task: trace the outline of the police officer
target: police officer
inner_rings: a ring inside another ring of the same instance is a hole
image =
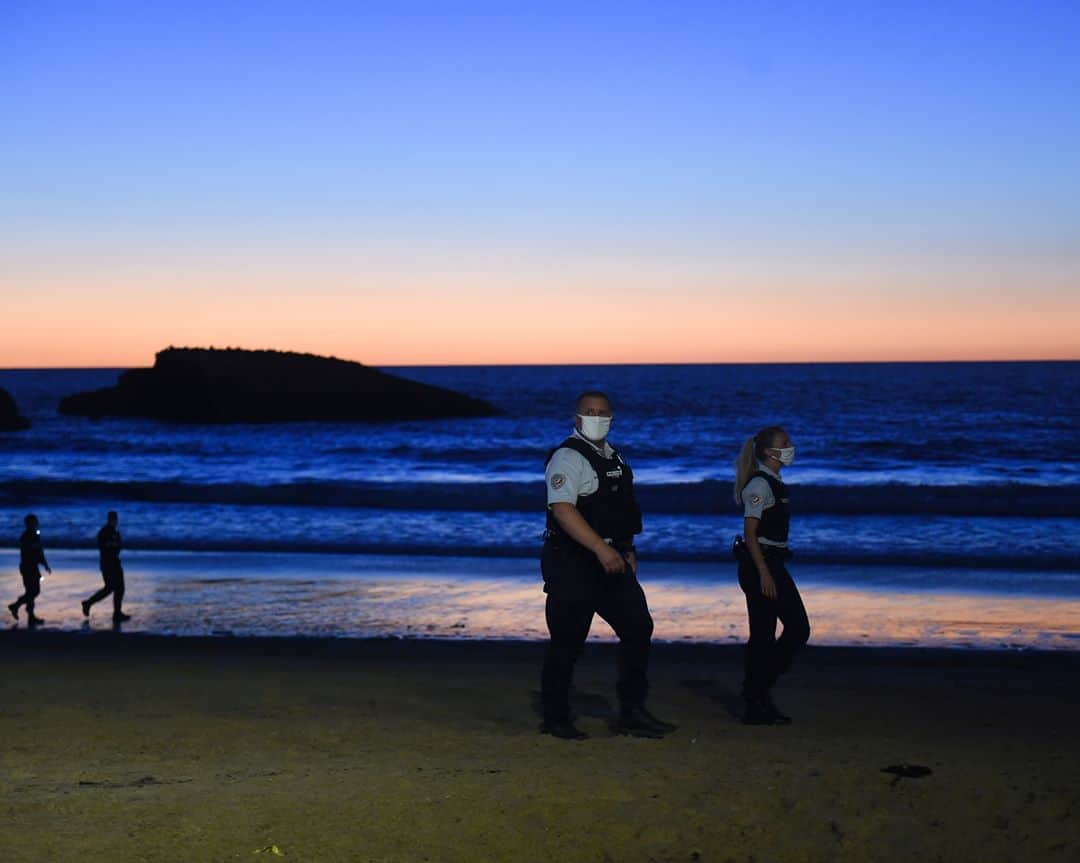
[[[743,693],[746,708],[743,721],[748,724],[788,724],[792,719],[780,711],[771,698],[771,688],[791,664],[794,656],[808,641],[810,633],[808,617],[797,587],[787,568],[790,513],[790,494],[781,477],[782,468],[794,462],[794,448],[787,433],[780,426],[769,426],[746,441],[736,462],[735,499],[744,509],[745,545],[736,540],[740,585],[746,597],[749,620],[749,637],[745,658]],[[776,639],[777,619],[784,625],[782,635]]]
[[[603,392],[583,392],[576,404],[573,434],[550,454],[546,466],[547,524],[541,562],[546,599],[546,619],[550,637],[542,672],[543,733],[566,739],[583,739],[588,736],[572,723],[568,699],[575,664],[582,651],[595,613],[601,615],[619,637],[617,693],[621,709],[614,727],[618,733],[657,738],[677,727],[654,717],[644,706],[648,687],[647,667],[653,624],[642,588],[636,579],[637,561],[633,538],[642,531],[641,514],[633,490],[633,475],[630,467],[606,440],[613,414],[609,398]]]
[[[18,621],[18,610],[22,605],[26,605],[28,624],[32,625],[44,623],[43,619],[35,616],[34,611],[35,598],[40,594],[41,567],[51,574],[52,570],[45,558],[41,541],[38,518],[33,514],[28,514],[24,519],[25,530],[20,537],[20,572],[24,586],[24,594],[8,606],[10,612]]]
[[[100,529],[97,535],[100,567],[105,586],[81,603],[83,615],[88,618],[91,606],[111,594],[113,595],[113,620],[118,623],[129,620],[131,616],[122,612],[122,602],[125,590],[124,575],[120,560],[122,541],[118,528],[118,514],[114,511],[108,511],[106,524]]]

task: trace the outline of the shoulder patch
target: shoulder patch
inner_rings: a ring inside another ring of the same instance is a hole
[[[748,497],[748,501],[751,506],[756,506],[762,503],[763,499],[761,495],[751,493]]]
[[[566,482],[566,475],[559,473],[554,473],[550,480],[550,484],[553,489],[557,490],[563,487]]]

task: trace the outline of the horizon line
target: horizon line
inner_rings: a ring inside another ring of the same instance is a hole
[[[731,360],[703,361],[620,362],[552,362],[428,363],[371,363],[328,354],[314,354],[310,352],[273,349],[241,349],[246,350],[278,350],[283,353],[305,354],[356,363],[373,368],[458,368],[499,367],[511,368],[534,367],[566,368],[575,367],[688,366],[785,366],[808,365],[834,366],[847,365],[917,365],[921,364],[954,365],[995,363],[1000,364],[1080,363],[1080,356],[1065,358],[990,358],[970,359],[816,360],[738,361]],[[15,371],[105,371],[150,368],[152,365],[48,365],[44,366],[0,366],[0,372]]]

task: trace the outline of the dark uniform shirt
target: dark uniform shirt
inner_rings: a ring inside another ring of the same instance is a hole
[[[100,557],[100,566],[103,571],[115,571],[121,569],[120,554],[122,542],[119,531],[107,523],[98,533],[97,540]]]
[[[41,540],[38,531],[27,529],[21,536],[19,541],[20,547],[20,572],[25,575],[40,576],[39,566],[46,565],[46,561]]]

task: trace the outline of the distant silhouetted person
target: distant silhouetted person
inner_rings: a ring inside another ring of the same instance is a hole
[[[113,597],[113,622],[129,620],[130,616],[122,612],[122,602],[125,590],[124,575],[120,560],[120,555],[122,544],[121,536],[117,528],[118,516],[114,510],[107,513],[107,522],[99,531],[97,537],[100,559],[100,567],[105,586],[81,603],[84,616],[89,616],[91,606],[107,597],[111,593]]]
[[[39,531],[39,522],[35,514],[29,514],[24,519],[25,529],[19,540],[20,548],[20,572],[24,586],[24,594],[7,607],[17,621],[19,607],[25,604],[29,624],[39,624],[45,622],[34,615],[34,602],[40,591],[41,576],[40,567],[44,567],[47,572],[53,572],[45,557]]]

